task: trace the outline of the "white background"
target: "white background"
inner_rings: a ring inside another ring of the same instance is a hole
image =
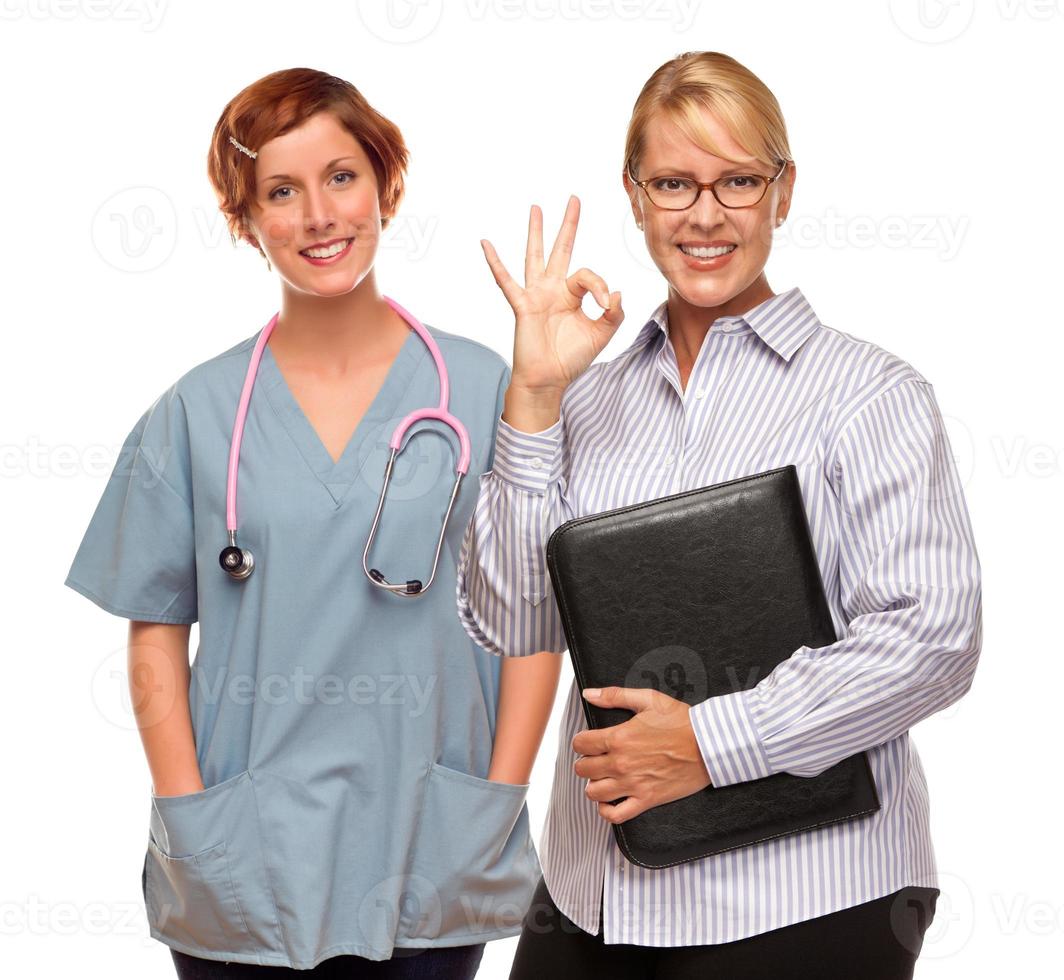
[[[169,951],[148,937],[139,888],[151,782],[123,692],[125,626],[61,584],[124,437],[144,409],[183,372],[255,332],[278,307],[279,282],[253,249],[232,247],[204,171],[209,137],[223,105],[243,86],[279,67],[312,66],[347,78],[400,127],[412,152],[405,203],[378,260],[379,286],[432,325],[479,339],[511,360],[513,319],[484,262],[477,239],[491,238],[514,274],[520,274],[529,204],[542,205],[549,244],[571,192],[584,206],[572,268],[587,264],[623,292],[627,319],[603,357],[625,348],[666,290],[635,232],[620,179],[625,129],[638,89],[658,65],[686,49],[724,50],[759,74],[782,102],[797,166],[796,197],[767,268],[775,292],[800,285],[825,323],[900,354],[933,382],[963,479],[984,575],[984,650],[971,692],[913,733],[928,777],[943,896],[916,972],[920,978],[1059,977],[1064,951],[1064,861],[1060,844],[1061,637],[1062,477],[1060,251],[1064,1],[986,0],[699,4],[668,0],[482,0],[375,3],[181,2],[137,0],[0,0],[0,77],[3,83],[2,381],[5,680],[2,702],[6,788],[0,866],[0,952],[6,976],[171,977]],[[548,798],[561,709],[572,674],[568,662],[528,798],[537,842]],[[489,944],[479,976],[505,978],[517,938]]]

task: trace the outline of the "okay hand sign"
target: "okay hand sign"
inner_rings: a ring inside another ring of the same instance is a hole
[[[531,390],[564,389],[588,367],[614,334],[624,319],[620,292],[610,293],[604,280],[586,267],[567,275],[580,211],[579,199],[573,195],[569,200],[562,225],[546,264],[543,260],[542,211],[537,205],[531,206],[525,262],[525,284],[523,289],[510,275],[489,241],[481,240],[487,261],[497,283],[514,311],[516,317],[513,380]],[[590,291],[604,311],[596,320],[588,317],[581,308],[582,299]]]

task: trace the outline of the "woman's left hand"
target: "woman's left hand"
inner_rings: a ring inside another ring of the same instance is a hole
[[[572,740],[572,749],[583,756],[573,764],[577,775],[591,779],[585,793],[598,803],[600,815],[610,823],[621,823],[653,807],[693,794],[712,784],[690,722],[689,705],[652,688],[606,687],[596,696],[587,695],[587,700],[599,707],[624,708],[637,712],[630,720],[611,727],[581,731]],[[608,802],[622,797],[628,797],[614,806]]]

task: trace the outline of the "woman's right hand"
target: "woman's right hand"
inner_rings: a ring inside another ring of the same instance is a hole
[[[573,195],[569,200],[561,228],[545,266],[543,259],[542,212],[536,204],[531,207],[525,262],[525,284],[524,289],[510,276],[490,242],[481,240],[487,261],[496,281],[515,313],[515,339],[511,386],[539,394],[554,393],[559,397],[566,387],[588,367],[614,334],[624,318],[619,291],[611,294],[602,278],[585,267],[567,276],[579,215],[580,201]],[[596,320],[588,317],[581,308],[582,298],[590,291],[604,311]]]

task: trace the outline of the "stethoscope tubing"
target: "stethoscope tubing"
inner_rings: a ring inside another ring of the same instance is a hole
[[[461,421],[449,411],[449,376],[442,354],[436,341],[418,319],[393,299],[383,298],[421,338],[432,356],[439,381],[440,397],[437,407],[418,409],[408,414],[396,427],[389,442],[390,453],[378,503],[363,555],[363,570],[372,583],[395,594],[410,597],[423,594],[433,582],[448,523],[463,477],[467,473],[471,457],[471,444],[467,429]],[[378,527],[395,461],[403,446],[404,437],[411,426],[425,419],[440,421],[452,428],[458,438],[459,452],[455,469],[456,477],[437,543],[430,577],[426,585],[415,579],[400,583],[390,583],[378,569],[368,567],[368,556]],[[231,436],[227,470],[226,497],[226,522],[228,545],[219,556],[221,567],[235,580],[247,579],[254,567],[254,559],[249,550],[237,546],[237,488],[240,451],[249,404],[264,350],[279,318],[278,311],[261,330],[254,346],[241,392]]]

